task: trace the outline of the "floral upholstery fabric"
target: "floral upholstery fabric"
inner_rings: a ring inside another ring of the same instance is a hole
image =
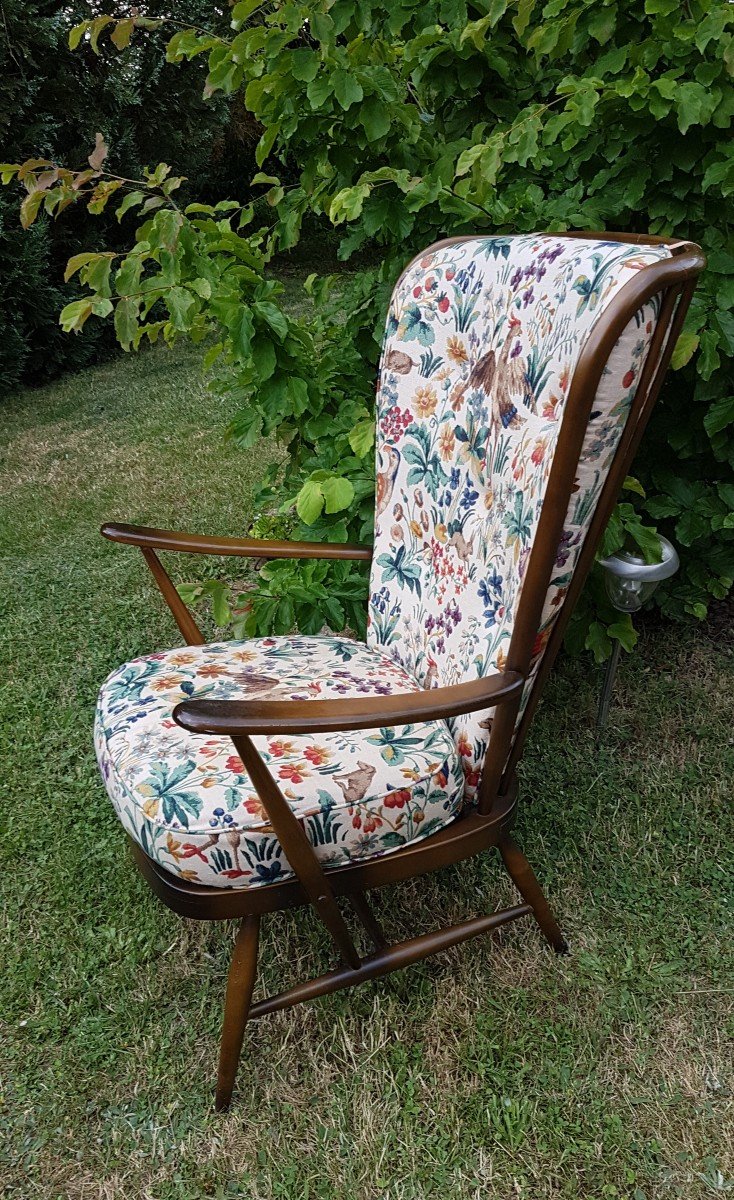
[[[321,699],[418,691],[421,686],[386,653],[344,638],[279,637],[183,648],[135,659],[112,673],[100,691],[95,728],[96,753],[105,784],[122,824],[148,855],[174,874],[206,885],[248,887],[282,880],[293,874],[230,738],[191,735],[172,721],[173,707],[184,699]],[[293,810],[301,820],[319,859],[328,867],[389,852],[439,829],[451,820],[463,803],[464,779],[453,738],[444,722],[429,722],[390,729],[309,736],[252,738]]]
[[[369,607],[368,646],[382,649],[426,687],[451,685],[503,670],[573,372],[589,333],[607,305],[636,271],[668,255],[667,248],[524,234],[516,237],[474,238],[426,252],[398,282],[391,302],[378,389],[376,530]],[[595,399],[534,654],[535,670],[572,575],[596,503],[627,418],[656,321],[657,303],[651,302],[633,318],[615,347]],[[475,790],[489,733],[481,712],[453,721],[452,730],[465,768],[468,796]]]

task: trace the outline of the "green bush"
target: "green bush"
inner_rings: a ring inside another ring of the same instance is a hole
[[[607,537],[607,549],[652,518],[682,549],[682,573],[657,594],[667,614],[703,617],[710,598],[726,595],[734,577],[734,401],[730,382],[734,340],[734,254],[727,201],[734,187],[734,152],[728,132],[734,111],[734,6],[722,0],[620,0],[613,4],[595,0],[488,0],[469,6],[461,0],[399,0],[382,6],[365,0],[323,0],[316,4],[243,0],[232,8],[232,37],[178,28],[167,46],[171,61],[208,55],[208,90],[240,95],[262,128],[253,183],[265,189],[263,205],[173,208],[164,168],[123,203],[148,210],[130,254],[116,261],[92,258],[80,272],[90,294],[64,312],[65,326],[78,329],[91,314],[114,313],[119,339],[128,347],[147,335],[217,337],[206,357],[216,387],[243,399],[232,434],[247,448],[262,434],[276,433],[289,448],[285,481],[270,480],[265,513],[276,499],[295,536],[358,540],[369,535],[371,483],[371,389],[389,288],[410,254],[446,233],[613,228],[693,238],[705,247],[710,263],[675,352],[676,371],[669,380],[634,469],[643,486],[633,518],[622,508]],[[297,245],[303,221],[312,214],[340,229],[340,258],[367,255],[380,266],[363,266],[344,281],[309,280],[316,301],[312,317],[287,317],[278,306],[278,286],[265,278],[271,257]],[[239,620],[251,633],[295,620],[303,627],[337,619],[319,599],[305,567],[287,566],[261,577]],[[121,44],[150,21],[96,19],[73,36],[113,33]],[[88,185],[93,204],[103,207],[110,181],[100,172]],[[52,211],[71,190],[71,182],[57,179],[46,189]],[[602,655],[607,649],[597,630],[585,639]],[[228,603],[220,596],[219,617],[229,619]],[[280,597],[275,606],[261,600],[270,590]],[[608,632],[630,641],[618,624]],[[39,179],[25,178],[31,197]]]

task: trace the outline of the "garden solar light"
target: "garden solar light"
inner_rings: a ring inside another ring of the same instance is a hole
[[[636,613],[652,595],[660,582],[670,577],[679,569],[679,558],[675,547],[665,538],[659,535],[662,557],[658,563],[647,563],[639,551],[624,549],[599,561],[604,573],[606,592],[614,608],[623,613]],[[597,723],[597,735],[601,734],[607,722],[614,682],[617,671],[622,644],[616,639],[608,662],[600,699]]]

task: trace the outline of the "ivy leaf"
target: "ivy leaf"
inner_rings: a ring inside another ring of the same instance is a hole
[[[296,498],[296,512],[305,525],[312,525],[319,517],[325,505],[320,483],[309,479],[303,485]]]
[[[353,104],[363,100],[363,89],[353,74],[345,70],[338,70],[334,73],[333,82],[333,90],[339,105],[346,111]]]

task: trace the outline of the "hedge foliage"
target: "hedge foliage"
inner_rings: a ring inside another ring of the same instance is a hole
[[[77,329],[91,316],[114,313],[119,340],[128,348],[147,336],[216,338],[205,359],[215,386],[242,401],[232,432],[246,450],[263,434],[277,434],[289,448],[287,476],[264,493],[259,533],[285,523],[296,537],[364,540],[371,526],[373,379],[389,289],[410,253],[449,233],[613,228],[692,238],[704,245],[710,263],[675,352],[674,367],[635,466],[642,488],[626,497],[607,536],[607,550],[653,521],[682,549],[683,571],[657,595],[667,614],[703,617],[711,597],[724,597],[734,580],[734,396],[732,392],[734,261],[729,198],[734,188],[734,151],[729,133],[734,107],[734,6],[722,0],[547,0],[487,0],[469,5],[463,0],[321,0],[317,3],[240,1],[232,10],[232,35],[191,28],[175,28],[166,52],[172,62],[208,56],[207,92],[240,96],[261,127],[254,184],[266,203],[176,207],[169,167],[132,186],[114,183],[98,158],[90,179],[39,176],[44,167],[23,171],[27,205],[61,209],[72,192],[99,209],[110,196],[141,218],[130,254],[76,260],[87,293],[64,313],[65,327]],[[298,564],[273,564],[259,578],[255,593],[238,600],[238,627],[253,633],[357,619],[364,582],[355,569],[315,580]],[[274,254],[293,248],[312,215],[340,230],[339,257],[356,265],[348,281],[312,278],[313,314],[298,318],[284,314],[267,267]],[[111,36],[120,47],[144,35],[150,20],[100,18],[77,27],[71,41]],[[580,637],[601,657],[609,650],[606,615],[590,606]],[[225,588],[210,582],[220,620],[232,617]],[[632,635],[616,622],[614,634],[630,645]]]

